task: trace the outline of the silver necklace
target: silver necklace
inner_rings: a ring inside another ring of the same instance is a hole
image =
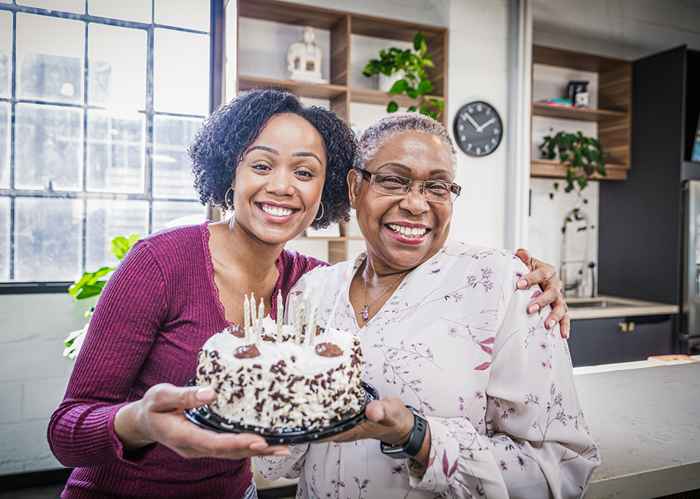
[[[393,282],[384,290],[380,296],[371,301],[368,301],[367,296],[367,279],[365,279],[364,274],[368,267],[367,261],[365,264],[365,268],[360,276],[362,280],[363,289],[364,303],[361,312],[361,316],[365,325],[370,319],[369,310],[370,306],[382,299],[389,293],[394,291],[407,274],[407,272],[401,273],[400,278],[394,282]]]

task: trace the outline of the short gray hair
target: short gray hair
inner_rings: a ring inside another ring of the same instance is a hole
[[[355,166],[364,168],[365,164],[370,161],[385,142],[393,136],[406,131],[416,131],[429,134],[439,138],[450,152],[452,166],[456,167],[456,152],[448,132],[443,124],[427,116],[415,112],[391,113],[371,125],[361,133],[358,143],[358,153],[356,157]]]

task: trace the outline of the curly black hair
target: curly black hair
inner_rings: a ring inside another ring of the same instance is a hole
[[[211,202],[216,205],[224,205],[226,192],[232,184],[236,169],[248,147],[253,143],[270,118],[279,113],[292,113],[303,117],[320,133],[325,147],[327,159],[326,176],[322,194],[323,216],[313,222],[312,227],[323,228],[334,222],[349,220],[350,207],[346,183],[346,176],[353,163],[357,149],[355,136],[348,126],[334,113],[318,106],[304,107],[296,96],[286,91],[274,89],[255,89],[241,94],[217,110],[205,121],[188,150],[193,166],[194,184],[202,203]]]

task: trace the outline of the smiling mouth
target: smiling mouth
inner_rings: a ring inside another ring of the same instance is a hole
[[[273,205],[266,203],[257,203],[261,210],[262,210],[270,216],[282,218],[287,217],[298,211],[298,209],[293,209],[286,207],[279,206]]]
[[[406,238],[413,239],[419,239],[426,235],[430,229],[423,227],[410,227],[397,224],[386,224],[386,227],[395,232],[401,235]]]

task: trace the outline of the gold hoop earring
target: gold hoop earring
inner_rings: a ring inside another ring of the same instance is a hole
[[[321,203],[321,214],[317,216],[314,220],[314,222],[318,222],[319,221],[324,217],[325,213],[325,211],[323,203]]]
[[[227,211],[233,211],[233,198],[234,192],[232,187],[228,187],[230,188],[225,192],[224,199],[224,205]],[[231,196],[231,201],[229,201],[229,192]]]

